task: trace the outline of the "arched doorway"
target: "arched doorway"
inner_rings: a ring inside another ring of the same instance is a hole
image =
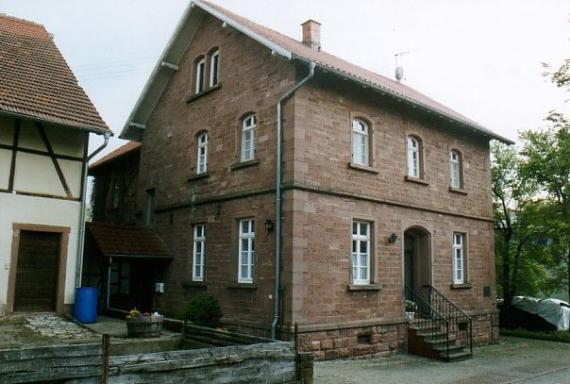
[[[404,288],[406,299],[412,300],[412,295],[411,289],[418,293],[422,292],[424,286],[431,285],[432,270],[431,267],[431,244],[430,233],[422,227],[410,227],[404,233]]]

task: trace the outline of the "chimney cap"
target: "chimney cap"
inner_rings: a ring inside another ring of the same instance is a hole
[[[321,23],[313,19],[309,19],[307,20],[300,25],[304,25],[308,23],[314,23],[319,25],[323,25]]]

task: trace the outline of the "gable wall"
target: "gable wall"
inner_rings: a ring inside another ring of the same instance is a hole
[[[161,98],[148,123],[143,136],[139,180],[138,206],[144,210],[146,205],[145,189],[156,188],[156,228],[175,257],[165,276],[167,294],[156,303],[167,312],[179,315],[183,309],[183,305],[193,294],[206,290],[220,300],[226,318],[254,323],[267,330],[273,315],[273,285],[274,233],[264,230],[265,220],[274,220],[274,194],[276,103],[279,97],[292,87],[296,79],[295,68],[257,43],[231,28],[223,28],[220,21],[208,16],[199,29],[180,65]],[[237,224],[239,219],[249,217],[256,219],[255,288],[230,287],[237,282]],[[194,58],[208,53],[214,47],[220,48],[220,87],[188,103],[184,100],[193,94]],[[255,112],[258,118],[257,131],[257,164],[245,168],[233,167],[239,160],[240,119],[246,112]],[[197,223],[206,223],[206,284],[191,284],[192,266],[193,226]],[[197,156],[197,134],[204,130],[208,131],[208,177],[195,179]],[[285,130],[292,120],[293,100],[285,108]]]

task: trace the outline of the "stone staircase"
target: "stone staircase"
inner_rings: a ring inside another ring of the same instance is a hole
[[[426,285],[419,294],[406,286],[406,299],[415,303],[416,309],[414,320],[408,323],[408,352],[414,354],[448,362],[464,360],[472,357],[472,318],[432,286]]]
[[[408,352],[414,354],[447,362],[453,362],[468,359],[472,357],[472,353],[468,347],[452,333],[447,333],[443,325],[435,325],[416,320],[408,325]]]

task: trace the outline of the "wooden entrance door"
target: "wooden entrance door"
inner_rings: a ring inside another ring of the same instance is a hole
[[[58,291],[58,276],[60,260],[61,233],[29,231],[24,230],[20,232],[20,237],[14,295],[14,311],[55,311]]]

